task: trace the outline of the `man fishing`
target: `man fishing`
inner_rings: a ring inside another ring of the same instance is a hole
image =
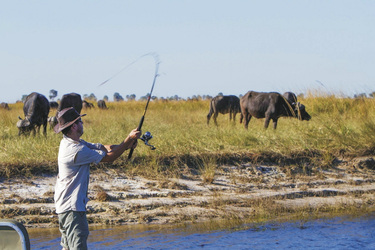
[[[53,128],[56,133],[62,132],[63,137],[60,143],[58,158],[58,174],[55,189],[54,200],[55,198],[56,213],[58,214],[59,228],[62,235],[61,240],[61,245],[65,250],[80,249],[87,249],[87,240],[89,233],[88,224],[86,216],[86,205],[89,200],[87,196],[88,190],[90,164],[97,164],[100,162],[112,162],[124,153],[128,149],[137,147],[137,142],[142,132],[134,128],[125,139],[119,145],[103,145],[99,143],[94,144],[87,142],[80,138],[83,134],[83,123],[81,118],[87,114],[80,115],[74,108],[70,107],[60,111],[57,116],[58,124]]]

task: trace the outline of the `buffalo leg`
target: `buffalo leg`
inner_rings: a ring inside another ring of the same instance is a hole
[[[217,121],[218,113],[214,113],[213,118],[215,125],[218,126]]]
[[[45,137],[47,134],[47,120],[43,125],[43,133]]]
[[[252,116],[250,114],[246,114],[245,117],[245,121],[244,125],[245,129],[248,129],[248,125],[250,121]]]
[[[264,128],[267,129],[269,125],[270,119],[271,118],[267,117],[265,119]]]
[[[278,119],[273,119],[273,128],[276,129],[277,125],[277,123]]]
[[[210,119],[212,115],[211,111],[207,116],[207,125],[209,125]]]

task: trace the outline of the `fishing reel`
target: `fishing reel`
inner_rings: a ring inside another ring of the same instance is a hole
[[[157,148],[147,142],[153,138],[153,137],[150,132],[147,132],[141,136],[140,138],[143,142],[144,140],[145,145],[149,146],[152,149],[150,150],[154,150]]]

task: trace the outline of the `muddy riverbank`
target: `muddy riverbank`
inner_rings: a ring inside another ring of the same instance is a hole
[[[355,213],[357,209],[371,209],[375,203],[375,156],[369,156],[347,159],[337,159],[338,163],[334,167],[325,169],[321,168],[310,169],[291,165],[280,166],[269,164],[242,163],[234,166],[224,165],[216,167],[212,183],[202,179],[202,175],[190,169],[181,169],[181,176],[177,178],[167,178],[155,180],[148,179],[138,176],[130,176],[125,173],[109,169],[92,171],[90,179],[88,211],[88,217],[90,225],[99,224],[115,225],[132,224],[167,224],[189,222],[201,222],[219,219],[226,219],[247,220],[261,216],[265,217],[273,213],[284,214],[305,211],[309,213],[320,212],[330,207],[338,209],[349,209]],[[1,179],[0,184],[0,213],[2,218],[13,218],[23,222],[26,227],[57,227],[57,216],[54,208],[53,197],[55,177],[50,175],[30,178],[23,178]]]

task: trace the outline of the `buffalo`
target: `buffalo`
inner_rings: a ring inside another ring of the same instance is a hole
[[[108,109],[104,100],[100,100],[97,102],[98,108],[103,109]]]
[[[212,99],[210,103],[210,107],[209,112],[207,116],[207,124],[209,124],[210,119],[212,115],[215,123],[217,126],[217,117],[219,113],[224,114],[230,113],[230,120],[236,121],[235,120],[235,118],[236,114],[241,112],[240,107],[240,100],[237,96],[231,95],[227,95],[229,96],[217,96]]]
[[[86,109],[90,109],[94,107],[95,106],[91,103],[85,100],[83,100],[82,103],[82,107]]]
[[[247,130],[251,117],[253,116],[256,118],[265,118],[264,128],[268,128],[270,120],[273,119],[273,126],[276,130],[278,118],[283,116],[290,117],[295,117],[301,120],[310,120],[311,116],[305,111],[305,106],[299,103],[294,103],[290,104],[287,98],[283,97],[280,93],[274,92],[267,93],[263,92],[259,92],[249,91],[242,97],[240,101],[241,109],[241,118],[240,122],[242,122],[243,118],[245,119],[244,126]]]
[[[32,130],[35,137],[36,132],[36,128],[39,134],[41,125],[43,125],[43,132],[46,136],[46,131],[48,115],[50,109],[49,102],[45,96],[38,93],[34,92],[29,95],[25,99],[23,108],[25,119],[18,118],[21,119],[16,123],[19,130],[19,135],[23,134],[28,135]]]
[[[0,104],[0,108],[7,110],[10,110],[8,103],[3,102],[1,103]]]
[[[58,111],[60,111],[66,108],[71,107],[72,107],[77,110],[78,113],[81,113],[82,107],[82,102],[81,95],[76,93],[74,93],[64,94],[60,102],[58,109]]]

